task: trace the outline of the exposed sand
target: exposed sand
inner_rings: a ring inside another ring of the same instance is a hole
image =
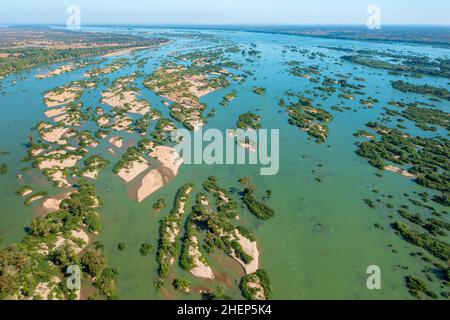
[[[174,148],[166,146],[156,146],[153,151],[149,155],[152,157],[157,159],[164,167],[169,168],[172,172],[174,176],[178,175],[179,169],[183,162],[183,159],[179,155]]]
[[[66,107],[62,107],[60,108],[56,108],[49,110],[43,113],[48,117],[52,117],[61,115],[66,113],[67,112],[67,108]]]
[[[140,161],[135,161],[128,166],[127,168],[123,168],[119,171],[118,176],[125,180],[127,182],[129,182],[133,180],[140,174],[144,171],[149,168],[149,164],[148,163],[144,158],[140,157]]]
[[[72,64],[67,64],[69,65],[62,66],[56,69],[51,71],[46,74],[39,74],[35,76],[38,79],[43,79],[48,78],[72,71],[76,69],[76,66]]]
[[[109,118],[107,116],[104,116],[100,117],[97,121],[98,124],[103,127],[109,125]]]
[[[28,190],[27,190],[22,193],[22,196],[27,196],[33,193],[34,192],[30,189]]]
[[[48,132],[46,131],[42,133],[42,138],[48,142],[52,143],[65,144],[67,143],[67,141],[61,138],[70,130],[67,128],[60,127],[56,127],[54,128],[49,130]]]
[[[40,154],[45,150],[41,148],[38,149],[35,149],[31,151],[32,156],[36,156]]]
[[[75,101],[78,96],[82,91],[82,89],[80,88],[75,87],[72,87],[68,88],[64,88],[64,90],[60,91],[53,91],[47,92],[44,96],[46,105],[49,107],[61,106],[60,105],[69,103]]]
[[[142,202],[142,201],[153,193],[161,188],[165,185],[164,181],[164,177],[162,175],[158,170],[154,169],[153,169],[144,177],[139,188],[137,192],[137,200],[138,202]]]
[[[81,248],[79,249],[84,249],[89,243],[90,240],[88,234],[83,230],[72,230],[71,236],[75,238],[80,239],[84,241],[85,245]]]
[[[135,51],[152,48],[152,46],[145,46],[143,47],[137,47],[122,49],[116,50],[118,51],[113,51],[102,56],[105,57],[112,57],[119,56],[132,53]]]
[[[144,100],[138,100],[136,96],[137,96],[137,92],[129,90],[131,91],[125,91],[117,93],[114,91],[107,91],[102,93],[102,103],[118,108],[128,108],[130,113],[133,113],[143,115],[147,114],[151,109],[150,105]]]
[[[49,175],[52,180],[56,182],[59,187],[69,187],[70,185],[66,178],[66,174],[61,170],[53,170],[55,171],[49,174]]]
[[[68,192],[55,198],[49,198],[44,201],[42,205],[45,213],[49,213],[52,212],[57,211],[60,209],[60,205],[63,200],[66,199],[70,199],[70,194],[72,193]]]
[[[248,239],[243,236],[236,230],[235,235],[236,233],[237,239],[238,241],[244,251],[253,258],[251,262],[248,264],[246,264],[241,260],[234,255],[233,254],[233,258],[239,262],[243,267],[247,275],[256,272],[259,268],[259,252],[257,246],[257,242],[252,242]]]
[[[64,122],[66,124],[70,124],[64,120],[66,120],[70,119],[70,118],[69,114],[62,114],[62,115],[55,117],[54,120],[56,122]],[[75,126],[75,123],[74,124]]]
[[[149,155],[157,159],[161,163],[161,167],[153,169],[149,172],[146,175],[143,179],[137,192],[137,201],[140,202],[142,201],[153,193],[161,188],[177,175],[178,175],[179,169],[183,161],[176,152],[174,148],[169,147],[165,146],[157,146]]]
[[[39,195],[37,196],[32,197],[29,201],[30,203],[34,202],[43,198],[43,196]]]
[[[123,147],[123,138],[119,136],[114,136],[116,137],[112,137],[109,139],[109,143],[110,143],[115,146],[115,147],[120,149],[121,148]]]
[[[162,97],[179,104],[171,106],[172,112],[180,117],[181,121],[191,125],[195,131],[199,130],[204,124],[202,117],[202,113],[205,109],[204,105],[200,103],[199,99],[219,89],[210,85],[208,75],[186,74],[187,68],[182,65],[176,65],[169,67],[160,67],[154,74],[156,79],[145,82],[150,88]],[[198,66],[205,63],[198,60],[195,64]]]
[[[114,118],[114,124],[112,127],[114,130],[119,131],[127,131],[134,132],[130,129],[130,125],[133,124],[133,120],[129,117],[127,115],[119,116],[117,114]]]
[[[60,204],[62,201],[62,199],[58,199],[51,198],[47,199],[43,202],[43,207],[49,212],[53,212],[59,210],[60,206]]]
[[[189,247],[189,254],[193,259],[193,261],[196,266],[196,267],[190,270],[191,274],[196,277],[200,278],[209,279],[215,279],[214,274],[210,266],[206,265],[201,259],[201,253],[198,247],[198,242],[197,238],[194,236],[190,239],[196,244],[194,245]]]
[[[73,247],[75,253],[77,254],[81,252],[89,243],[89,237],[85,231],[83,230],[72,230],[71,235],[72,238],[80,239],[84,241],[84,243],[81,247],[77,246],[73,240],[64,238],[65,237],[59,236],[58,237],[54,244],[55,249],[57,249],[66,244]]]
[[[54,276],[50,282],[39,283],[36,287],[34,294],[34,296],[38,296],[42,299],[45,300],[49,300],[49,297],[54,288],[56,288],[61,281],[59,278]],[[51,300],[57,300],[54,296]]]
[[[94,179],[94,180],[98,178],[99,174],[99,170],[95,169],[97,170],[87,171],[83,173],[83,177],[88,177],[86,178]]]
[[[58,159],[46,159],[40,162],[38,166],[41,170],[52,168],[70,168],[75,166],[78,161],[83,157],[80,156],[72,155],[62,160]]]
[[[264,289],[262,285],[258,282],[248,282],[247,285],[250,288],[254,288],[257,290],[255,294],[256,301],[257,300],[266,300]]]
[[[399,174],[401,174],[401,175],[411,179],[415,179],[418,177],[414,175],[405,170],[403,170],[397,167],[389,165],[385,167],[385,170],[388,171]]]

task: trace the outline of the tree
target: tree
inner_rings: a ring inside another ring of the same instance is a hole
[[[61,266],[66,267],[70,265],[76,265],[79,263],[79,259],[75,251],[74,250],[73,245],[66,243],[59,248],[53,251],[50,255],[52,261],[56,264]]]
[[[94,249],[87,249],[86,253],[85,253],[81,259],[81,262],[83,266],[85,271],[92,276],[95,277],[101,274],[104,269],[106,268],[107,264],[107,259],[103,251]]]
[[[51,231],[51,226],[50,222],[45,219],[41,217],[34,219],[31,224],[30,231],[31,234],[35,236],[45,237],[49,235]]]
[[[175,279],[172,284],[175,289],[182,292],[188,292],[189,290],[190,282],[184,279]]]
[[[141,246],[140,250],[139,250],[141,255],[144,256],[148,256],[151,252],[152,250],[153,252],[153,245],[147,243],[143,243]]]

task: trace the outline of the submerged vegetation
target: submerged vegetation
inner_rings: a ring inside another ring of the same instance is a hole
[[[6,175],[8,171],[8,167],[7,164],[3,163],[0,166],[0,175]]]
[[[388,167],[389,163],[400,166],[410,165],[407,170],[402,171],[402,174],[411,177],[419,184],[426,187],[437,190],[442,192],[443,196],[448,197],[450,182],[449,168],[450,158],[450,146],[448,140],[440,137],[432,138],[413,137],[400,130],[389,128],[378,123],[371,122],[366,125],[381,136],[381,140],[375,140],[359,143],[358,154],[368,159],[370,164],[379,169],[383,170]]]

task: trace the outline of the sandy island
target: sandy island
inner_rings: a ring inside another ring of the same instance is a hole
[[[165,185],[172,179],[178,175],[179,169],[183,161],[175,150],[176,149],[166,146],[157,146],[149,155],[154,158],[155,158],[161,163],[161,167],[153,169],[144,177],[137,192],[137,201],[140,202]]]
[[[199,278],[210,279],[215,279],[214,274],[210,266],[206,265],[201,259],[201,253],[198,246],[198,241],[196,237],[192,235],[191,240],[194,244],[195,245],[190,246],[189,249],[189,256],[193,258],[193,263],[197,266],[190,270],[190,271],[192,275]]]
[[[65,199],[69,199],[71,194],[72,193],[68,192],[54,198],[48,198],[44,201],[42,205],[44,213],[50,213],[59,210],[61,202]]]
[[[64,139],[62,139],[63,137],[69,130],[68,128],[59,127],[55,127],[53,128],[46,128],[42,133],[42,138],[48,142],[53,143],[61,144],[65,144],[68,142]]]
[[[408,178],[412,179],[416,179],[418,177],[405,170],[403,170],[397,167],[389,165],[384,168],[387,172],[388,171],[399,174]]]
[[[242,248],[246,253],[252,257],[252,261],[248,264],[246,264],[236,256],[233,253],[232,257],[240,263],[243,267],[247,275],[256,272],[259,268],[259,252],[257,246],[257,241],[253,242],[248,239],[240,234],[238,230],[236,230],[235,233],[236,236],[238,241]]]
[[[143,157],[139,157],[139,160],[137,160],[131,163],[131,164],[124,168],[120,169],[118,176],[120,177],[127,182],[129,182],[133,180],[140,174],[144,171],[149,168],[149,164],[148,163]]]
[[[122,148],[123,144],[123,138],[119,136],[114,136],[116,137],[112,137],[109,139],[109,143],[110,143],[115,146],[115,147],[119,149]]]

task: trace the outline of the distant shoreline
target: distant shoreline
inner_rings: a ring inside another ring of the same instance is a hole
[[[142,28],[196,30],[203,31],[207,30],[214,31],[228,31],[283,35],[298,36],[313,38],[344,40],[349,40],[366,42],[387,43],[407,43],[415,45],[426,45],[448,49],[450,48],[450,25],[385,25],[379,30],[368,30],[365,25],[275,25],[231,25],[220,24],[216,25],[198,24],[186,24],[182,25],[170,24],[134,24],[130,25],[124,24],[86,24],[83,28]],[[0,28],[57,28],[64,27],[64,24],[2,24]]]

